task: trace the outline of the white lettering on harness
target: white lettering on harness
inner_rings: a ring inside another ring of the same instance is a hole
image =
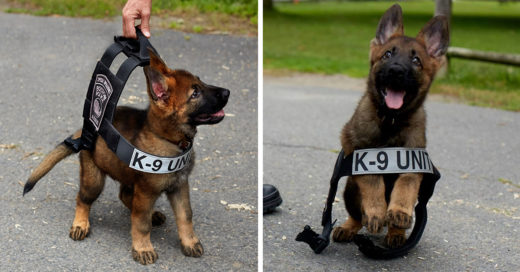
[[[130,159],[129,167],[143,172],[152,173],[162,174],[175,172],[183,169],[189,163],[191,156],[191,147],[190,150],[183,155],[178,157],[174,157],[170,158],[166,157],[158,157],[147,153],[137,149],[134,149],[131,160]]]
[[[404,173],[433,173],[433,167],[427,152],[422,148],[382,148],[378,149],[364,149],[354,151],[353,155],[352,170],[352,175],[377,174]]]

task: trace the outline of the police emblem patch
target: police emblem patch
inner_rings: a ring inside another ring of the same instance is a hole
[[[98,131],[102,121],[106,107],[108,103],[110,97],[113,91],[112,85],[106,76],[102,74],[97,74],[96,77],[92,93],[91,105],[89,119],[96,129]]]

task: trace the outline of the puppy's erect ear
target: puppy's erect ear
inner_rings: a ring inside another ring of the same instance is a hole
[[[449,43],[449,30],[448,21],[445,16],[435,16],[424,26],[417,36],[417,39],[423,41],[426,47],[428,54],[432,57],[437,58],[442,56],[446,53]]]
[[[387,42],[392,36],[397,35],[403,35],[404,33],[403,29],[402,14],[402,8],[397,4],[392,5],[385,13],[380,20],[377,30],[376,37],[372,42],[378,44],[376,45],[381,45]]]
[[[150,65],[145,67],[144,68],[145,75],[147,80],[149,94],[154,101],[165,101],[169,98],[170,94],[169,92],[165,74],[167,73],[168,69],[166,65],[163,60],[150,49],[148,50],[150,57]]]

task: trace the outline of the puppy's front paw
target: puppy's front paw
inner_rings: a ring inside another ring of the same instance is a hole
[[[70,238],[77,241],[85,239],[85,237],[87,237],[89,233],[89,226],[88,221],[86,224],[78,225],[73,225],[70,230],[69,235]]]
[[[335,227],[333,231],[333,241],[338,242],[351,242],[354,236],[357,232],[347,228],[341,227]]]
[[[404,232],[402,233],[394,233],[388,232],[386,236],[385,237],[384,241],[388,248],[397,248],[401,246],[405,243],[406,239]]]
[[[152,264],[158,259],[158,256],[154,249],[148,250],[138,251],[134,249],[132,249],[132,253],[133,257],[134,260],[139,262],[143,265]]]
[[[379,216],[370,216],[363,215],[362,219],[362,223],[367,229],[370,233],[378,233],[382,231],[385,224],[385,219]]]
[[[200,257],[203,255],[204,251],[202,244],[200,242],[196,242],[194,245],[188,246],[190,245],[185,245],[181,243],[181,250],[184,255],[190,257]]]
[[[391,209],[387,211],[386,218],[389,227],[392,227],[402,229],[407,229],[411,227],[412,222],[412,218],[411,214],[409,215],[404,212],[403,211]]]

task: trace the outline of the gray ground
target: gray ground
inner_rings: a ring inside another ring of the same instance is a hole
[[[519,152],[520,113],[516,113],[427,100],[428,123],[427,132],[429,154],[443,176],[437,184],[435,192],[428,205],[429,220],[424,234],[417,247],[405,257],[388,261],[374,261],[362,256],[355,245],[333,243],[320,255],[316,255],[306,244],[293,241],[305,224],[310,224],[315,230],[321,232],[320,219],[329,186],[329,181],[337,154],[332,151],[340,149],[339,138],[340,129],[353,113],[362,92],[345,83],[346,88],[320,83],[331,79],[319,76],[313,80],[268,78],[264,80],[264,182],[276,185],[281,192],[284,202],[275,214],[264,216],[264,271],[519,271],[520,233],[520,159]],[[333,215],[341,224],[347,217],[342,196],[345,179],[341,179]]]
[[[229,88],[232,92],[226,111],[229,115],[219,125],[200,127],[196,140],[197,164],[191,177],[191,193],[195,227],[205,249],[205,255],[199,259],[184,257],[181,252],[173,215],[164,196],[155,205],[168,216],[166,224],[153,230],[151,239],[159,256],[157,263],[146,267],[133,261],[131,256],[130,213],[117,198],[118,187],[116,183],[108,179],[103,193],[94,205],[90,216],[92,233],[86,240],[79,242],[71,240],[68,235],[74,214],[75,196],[78,189],[78,163],[76,155],[66,159],[38,183],[32,192],[22,198],[22,184],[44,155],[81,125],[83,101],[96,61],[111,42],[113,35],[121,32],[120,21],[98,21],[86,19],[48,18],[0,13],[0,30],[2,37],[0,49],[0,83],[0,164],[3,170],[0,174],[0,242],[0,266],[2,271],[72,271],[77,270],[100,271],[166,270],[187,271],[252,271],[257,267],[257,39],[214,35],[210,36],[181,33],[167,30],[153,30],[152,43],[170,66],[189,70],[208,83]],[[119,103],[145,108],[147,100],[144,78],[139,68],[132,75]],[[251,211],[229,208],[228,204],[244,204]]]

